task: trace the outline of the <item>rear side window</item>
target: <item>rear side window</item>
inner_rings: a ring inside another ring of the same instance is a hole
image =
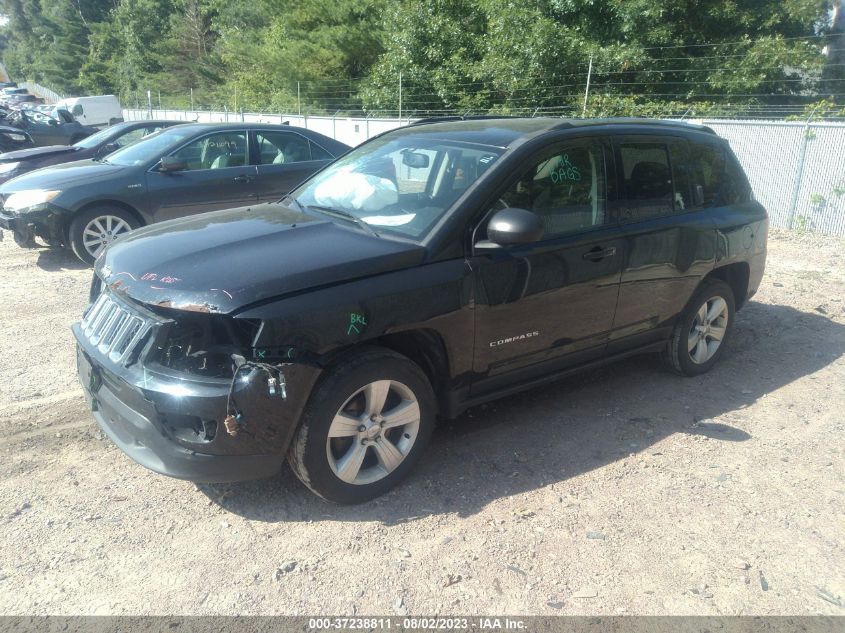
[[[674,189],[667,144],[658,143],[632,143],[626,142],[619,146],[624,183],[623,194],[625,200],[622,211],[622,219],[626,221],[638,221],[673,214],[673,205]]]

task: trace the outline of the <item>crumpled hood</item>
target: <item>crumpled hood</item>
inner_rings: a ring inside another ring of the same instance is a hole
[[[108,178],[128,168],[126,167],[88,160],[81,160],[51,166],[26,173],[3,184],[0,193],[8,194],[20,191],[38,189],[53,190],[57,189],[61,190],[74,186],[85,185]]]
[[[419,245],[374,237],[359,230],[299,212],[280,204],[269,203],[203,214],[152,225],[133,232],[115,242],[96,263],[96,272],[114,291],[146,304],[202,312],[231,313],[255,302],[314,287],[318,287],[417,265],[423,260],[425,249]]]
[[[71,146],[63,145],[52,145],[26,149],[17,150],[0,154],[0,161],[5,162],[11,162],[22,161],[54,155],[65,154],[70,154],[79,150]]]

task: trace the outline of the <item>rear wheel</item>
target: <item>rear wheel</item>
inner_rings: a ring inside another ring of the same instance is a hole
[[[73,252],[84,262],[92,264],[102,251],[112,242],[119,237],[141,226],[132,214],[123,209],[112,207],[96,207],[77,214],[71,222],[69,230],[69,239]]]
[[[340,362],[321,381],[312,395],[289,451],[288,460],[294,472],[304,484],[321,497],[342,504],[360,503],[385,493],[401,481],[412,468],[425,448],[434,425],[435,409],[433,391],[424,373],[410,360],[394,352],[375,348]]]
[[[679,318],[665,353],[666,364],[676,372],[689,376],[699,375],[709,370],[723,353],[725,345],[732,332],[735,315],[735,300],[731,287],[721,280],[712,279],[705,281],[693,297]]]

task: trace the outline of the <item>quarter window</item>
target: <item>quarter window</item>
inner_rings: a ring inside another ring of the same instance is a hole
[[[541,218],[544,228],[544,238],[548,239],[577,232],[606,223],[606,193],[604,171],[603,150],[596,144],[589,143],[566,146],[535,164],[513,185],[502,195],[502,202],[508,206],[532,211]]]
[[[691,163],[695,172],[693,188],[696,206],[706,208],[716,205],[722,183],[725,168],[724,151],[720,148],[710,145],[698,143],[693,143],[690,148],[691,156]]]
[[[746,203],[751,201],[752,197],[751,187],[738,161],[732,156],[728,154],[722,193],[722,197],[724,204],[729,205]]]
[[[188,170],[217,169],[231,167],[241,167],[247,164],[247,145],[245,132],[225,132],[206,136],[191,143],[176,152],[174,156],[185,161]]]

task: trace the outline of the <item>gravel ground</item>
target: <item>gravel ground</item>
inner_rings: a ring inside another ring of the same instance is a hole
[[[768,269],[758,296],[738,315],[736,335],[719,365],[707,376],[686,380],[663,371],[655,357],[641,357],[469,411],[457,421],[441,424],[421,465],[403,486],[375,502],[354,508],[331,506],[309,494],[287,470],[275,479],[236,485],[200,486],[158,476],[134,464],[104,438],[93,423],[76,381],[71,325],[84,309],[91,272],[60,251],[23,251],[8,240],[0,244],[3,284],[0,372],[0,614],[802,614],[845,615],[845,294],[844,239],[773,233]]]

